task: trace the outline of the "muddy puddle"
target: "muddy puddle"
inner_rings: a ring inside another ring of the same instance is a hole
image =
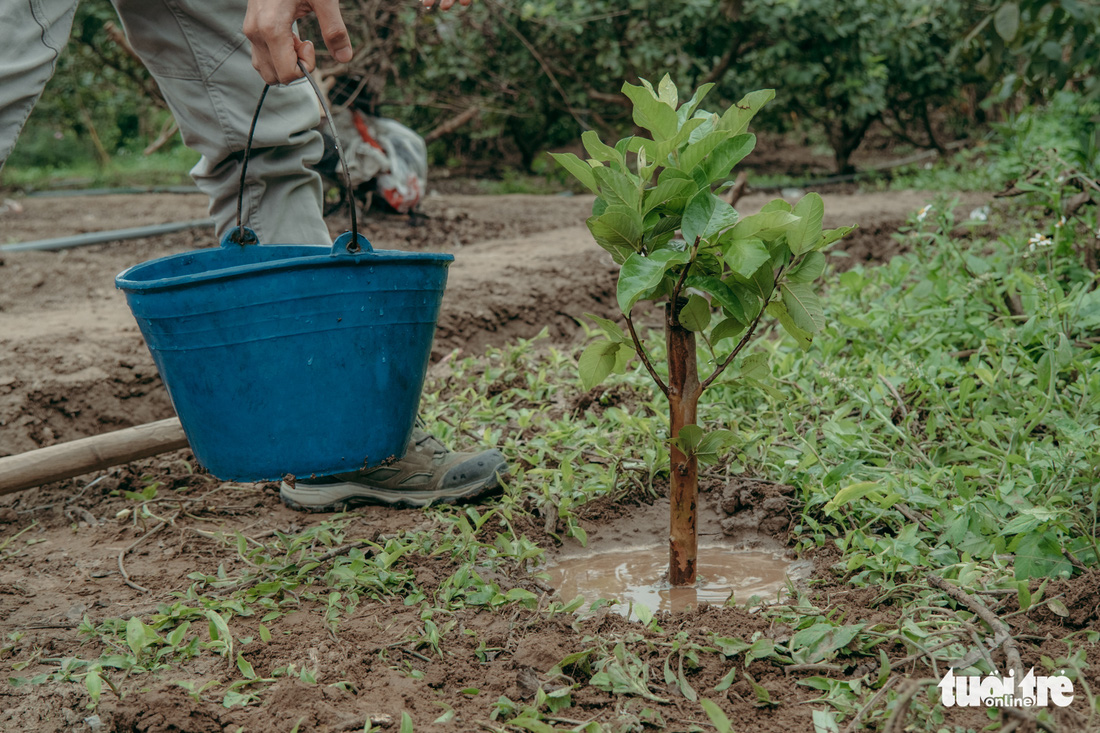
[[[773,602],[785,595],[789,580],[795,581],[808,575],[807,563],[794,561],[777,552],[718,546],[700,546],[698,564],[698,581],[695,587],[671,587],[667,580],[668,549],[664,546],[626,548],[561,559],[544,569],[562,600],[570,600],[582,595],[589,607],[601,598],[618,602],[612,610],[636,619],[635,607],[644,606],[654,612],[681,611],[703,604],[722,605],[729,603],[744,605],[755,597],[762,603]]]

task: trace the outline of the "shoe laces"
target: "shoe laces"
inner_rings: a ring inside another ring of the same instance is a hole
[[[430,449],[435,456],[445,455],[450,452],[436,437],[429,433],[424,432],[414,440],[417,449]]]

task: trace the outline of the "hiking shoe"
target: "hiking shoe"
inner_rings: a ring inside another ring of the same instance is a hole
[[[316,512],[335,511],[362,504],[380,504],[398,507],[423,507],[475,498],[499,486],[499,477],[507,472],[507,464],[501,452],[495,449],[476,453],[451,452],[433,436],[417,428],[413,430],[406,456],[390,464],[357,471],[310,479],[289,477],[281,483],[280,494],[284,504],[295,509]]]

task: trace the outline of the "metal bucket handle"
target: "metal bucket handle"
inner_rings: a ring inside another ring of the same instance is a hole
[[[325,113],[329,128],[342,168],[347,186],[351,224],[351,232],[338,238],[333,246],[333,254],[338,253],[340,246],[346,244],[346,253],[357,254],[365,250],[359,243],[366,244],[366,251],[373,251],[370,242],[365,238],[361,238],[358,232],[356,208],[354,198],[351,194],[353,189],[351,176],[338,138],[331,111],[321,90],[313,79],[303,62],[299,60],[298,65],[317,97]],[[226,237],[226,241],[243,245],[258,244],[258,239],[253,231],[242,226],[242,214],[247,166],[250,156],[255,131],[262,106],[271,85],[265,84],[254,113],[249,131],[241,167],[237,206],[237,228]]]

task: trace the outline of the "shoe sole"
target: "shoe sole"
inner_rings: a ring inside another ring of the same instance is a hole
[[[505,463],[495,469],[491,477],[465,485],[444,490],[425,491],[405,490],[391,490],[350,483],[334,483],[304,490],[293,487],[284,481],[280,487],[280,498],[285,505],[294,510],[316,513],[341,511],[364,505],[379,505],[397,508],[425,508],[440,504],[454,504],[460,501],[478,498],[500,487],[500,477],[507,474]],[[307,492],[318,496],[321,501],[314,502],[306,501],[302,494]]]

